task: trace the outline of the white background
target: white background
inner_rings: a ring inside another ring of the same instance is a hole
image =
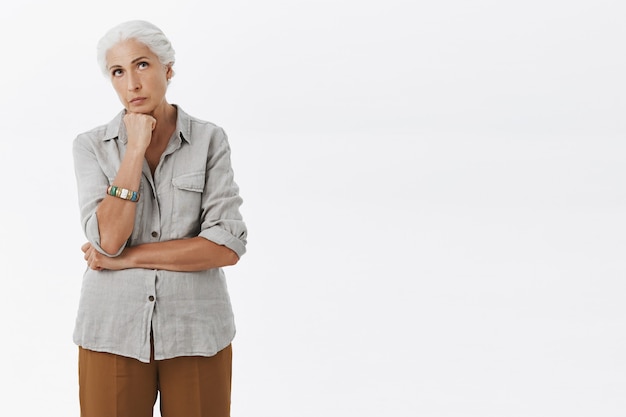
[[[71,337],[84,265],[70,144],[77,134],[108,121],[121,109],[114,92],[95,64],[95,44],[112,25],[133,18],[149,19],[163,29],[177,49],[176,71],[167,97],[190,113],[223,126],[230,137],[236,178],[245,201],[242,211],[249,228],[248,254],[227,273],[239,330],[234,344],[233,417],[410,416],[517,416],[626,416],[626,296],[625,80],[626,5],[610,0],[279,1],[108,1],[104,2],[23,0],[3,4],[0,15],[2,150],[0,154],[0,291],[2,407],[13,416],[78,416],[76,352]]]

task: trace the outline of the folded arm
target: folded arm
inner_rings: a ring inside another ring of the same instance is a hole
[[[133,268],[158,269],[185,272],[197,271],[237,264],[239,256],[232,250],[225,246],[217,244],[202,237],[193,237],[195,238],[172,240],[163,242],[149,243],[125,248],[118,257],[109,257],[99,253],[88,241],[81,248],[84,253],[84,257],[89,267],[95,270],[117,270]]]

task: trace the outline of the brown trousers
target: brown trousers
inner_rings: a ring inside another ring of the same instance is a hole
[[[79,392],[81,417],[152,417],[158,391],[160,392],[161,417],[230,417],[230,409],[232,365],[232,348],[230,345],[212,357],[186,356],[156,361],[152,357],[150,363],[144,363],[132,358],[79,348]]]

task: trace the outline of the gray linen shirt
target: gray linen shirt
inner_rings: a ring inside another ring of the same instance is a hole
[[[126,149],[127,138],[122,111],[108,124],[78,135],[72,144],[82,227],[89,242],[100,252],[109,256],[118,256],[126,246],[199,236],[232,249],[241,257],[246,251],[247,228],[238,209],[242,203],[231,165],[228,139],[222,128],[190,116],[177,106],[178,112],[176,129],[155,171],[154,178],[145,160],[139,189],[140,197],[137,206],[134,228],[131,237],[116,253],[107,254],[101,247],[96,209],[115,177]],[[87,268],[84,274],[73,339],[76,344],[90,350],[108,352],[138,359],[143,362],[150,361],[150,332],[154,337],[154,356],[156,360],[189,355],[211,356],[230,344],[235,334],[234,318],[223,269],[217,268],[196,272],[180,272],[136,268],[117,271],[106,270],[98,271]]]

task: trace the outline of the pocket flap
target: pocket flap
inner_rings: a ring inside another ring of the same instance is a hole
[[[204,171],[202,171],[193,173],[183,174],[173,178],[172,181],[173,186],[177,188],[190,191],[201,192],[203,191],[205,179],[205,175]]]

